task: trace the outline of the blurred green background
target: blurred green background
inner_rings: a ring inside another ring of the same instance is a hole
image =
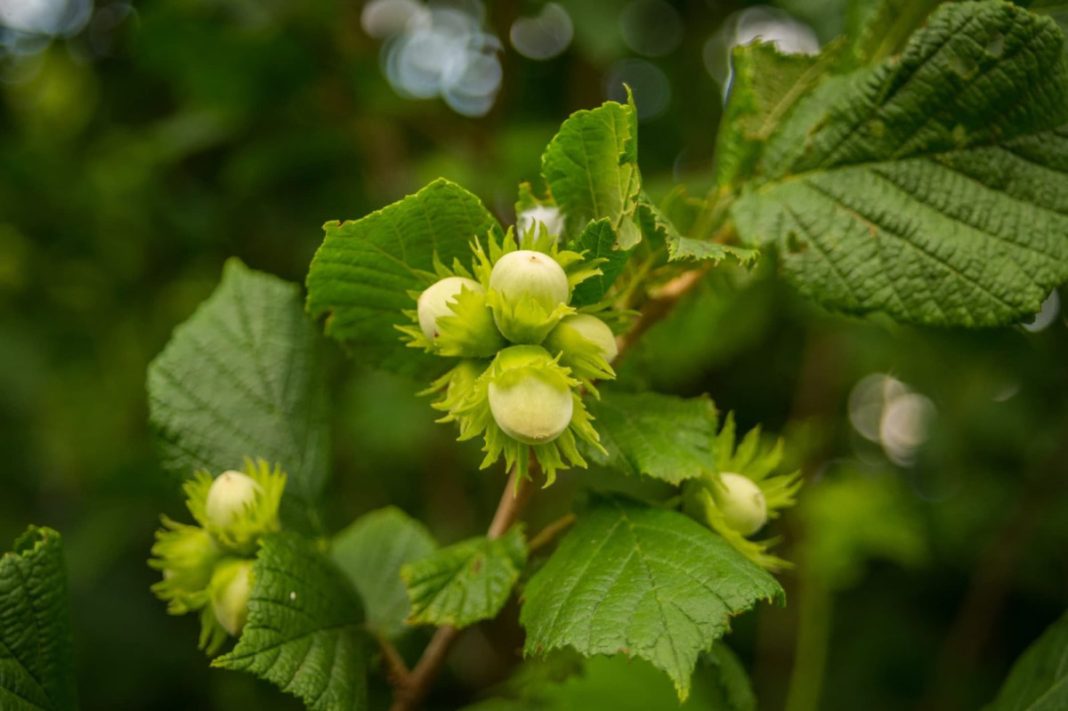
[[[82,703],[89,709],[297,708],[296,702],[245,676],[212,670],[195,646],[196,620],[168,617],[148,589],[155,575],[144,565],[160,513],[183,517],[177,484],[161,474],[146,421],[144,370],[176,326],[212,291],[227,256],[301,282],[326,220],[360,217],[442,175],[467,186],[510,223],[517,182],[537,177],[540,152],[565,116],[634,88],[641,113],[640,160],[648,191],[658,197],[680,181],[700,195],[709,180],[730,44],[759,34],[795,51],[814,50],[846,25],[844,2],[782,2],[780,9],[708,0],[571,0],[560,2],[454,2],[301,0],[0,0],[0,538],[6,546],[29,522],[55,527],[65,535]],[[1012,660],[1068,604],[1068,329],[1055,294],[1033,324],[989,332],[934,331],[828,316],[773,279],[774,263],[751,272],[720,269],[630,356],[622,377],[680,395],[710,392],[721,409],[786,437],[808,480],[800,508],[782,523],[783,553],[799,566],[783,576],[791,604],[739,620],[731,642],[751,671],[762,708],[973,709],[991,698]],[[500,491],[498,472],[477,472],[477,448],[457,446],[410,383],[363,370],[330,347],[336,459],[326,518],[334,531],[362,512],[391,502],[426,520],[439,539],[450,542],[483,528]],[[432,702],[442,710],[473,701],[472,690],[507,676],[520,642],[512,619],[467,634]],[[548,520],[582,485],[631,486],[598,472],[574,472],[533,507],[531,520]]]

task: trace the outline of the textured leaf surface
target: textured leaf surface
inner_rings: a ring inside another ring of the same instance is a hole
[[[1013,323],[1036,311],[1053,287],[1068,279],[1068,85],[1061,32],[1053,22],[1004,2],[945,4],[909,42],[900,58],[844,76],[826,80],[799,103],[766,147],[757,173],[769,180],[735,202],[732,211],[739,232],[748,243],[774,243],[780,248],[784,273],[805,293],[831,308],[854,313],[883,311],[902,321],[938,325],[984,326]]]
[[[429,556],[436,547],[436,543],[424,526],[397,508],[387,507],[364,515],[335,537],[332,548],[332,557],[344,573],[348,576],[363,600],[368,624],[374,630],[388,637],[394,637],[406,631],[405,621],[409,614],[409,601],[399,572],[404,564]]]
[[[288,475],[282,513],[288,521],[314,519],[313,506],[328,476],[329,437],[319,335],[303,312],[298,286],[250,269],[234,258],[227,262],[220,286],[185,323],[179,326],[163,352],[149,366],[147,381],[151,421],[160,438],[164,467],[183,478],[202,468],[216,474],[227,469],[240,469],[244,457],[262,458],[280,466]]]
[[[403,568],[402,573],[411,604],[410,624],[450,625],[462,628],[481,620],[494,618],[506,602],[527,558],[526,544],[520,529],[514,526],[502,538],[490,539],[483,537],[472,538],[442,549]]]
[[[689,694],[690,678],[700,654],[728,630],[730,618],[751,608],[759,600],[783,599],[783,591],[771,576],[742,557],[722,539],[680,513],[647,507],[621,498],[598,501],[579,520],[544,567],[532,577],[525,590],[521,621],[527,632],[526,654],[540,654],[569,645],[584,655],[624,653],[642,658],[669,674],[681,700]]]
[[[77,708],[77,701],[65,572],[60,535],[51,529],[32,527],[15,541],[13,551],[0,555],[0,707],[8,711],[54,710],[65,711]]]
[[[449,266],[455,258],[468,265],[471,257],[470,243],[477,237],[482,239],[497,222],[477,197],[449,181],[438,179],[416,193],[356,221],[332,222],[324,225],[325,237],[309,268],[307,309],[314,318],[325,318],[325,333],[345,344],[368,364],[412,374],[428,367],[432,357],[404,346],[394,326],[408,322],[402,311],[415,308],[409,291],[421,291],[434,281],[434,255]]]
[[[343,574],[306,539],[295,534],[282,532],[265,537],[253,569],[253,588],[250,599],[248,621],[236,646],[231,652],[214,660],[213,666],[249,672],[300,698],[311,710],[336,711],[367,708],[367,635],[363,628],[363,614],[356,592]]]
[[[605,259],[599,266],[602,274],[591,277],[578,284],[575,288],[572,297],[571,306],[582,306],[599,302],[606,294],[625,266],[630,251],[617,249],[617,234],[606,217],[588,224],[579,237],[574,247],[576,251],[585,252],[586,260]]]
[[[850,38],[841,59],[853,66],[884,60],[900,51],[915,28],[921,24],[941,0],[851,0],[847,8],[845,34]]]
[[[542,155],[542,173],[553,197],[565,216],[565,236],[575,239],[592,219],[608,218],[617,234],[620,247],[627,250],[639,241],[640,235],[633,219],[640,187],[640,176],[637,163],[637,127],[636,112],[632,104],[607,102],[597,109],[576,112],[564,122]]]
[[[687,399],[653,393],[634,394],[606,391],[600,401],[591,399],[587,404],[595,418],[595,424],[608,455],[593,451],[589,453],[595,462],[617,468],[632,476],[644,475],[676,484],[716,468],[712,446],[717,430],[717,416],[714,404],[706,397]]]
[[[1015,664],[995,701],[987,707],[985,711],[1054,711],[1068,708],[1068,613],[1046,630],[1040,638],[1028,648]]]

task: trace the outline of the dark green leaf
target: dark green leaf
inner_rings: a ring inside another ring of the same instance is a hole
[[[283,532],[265,537],[253,569],[253,588],[250,599],[248,621],[235,648],[212,662],[213,666],[249,672],[300,698],[310,709],[325,711],[367,709],[367,689],[368,637],[363,626],[363,614],[356,592],[342,573],[306,539],[295,534]]]
[[[335,537],[331,556],[349,578],[362,597],[369,627],[388,637],[396,637],[407,629],[405,621],[409,614],[409,601],[399,573],[403,565],[431,554],[436,547],[436,543],[424,526],[398,509],[390,506],[364,515]]]
[[[67,711],[77,707],[67,586],[60,535],[55,531],[47,528],[31,527],[16,540],[12,551],[0,555],[0,707],[8,711],[56,710]]]
[[[325,318],[325,332],[345,345],[368,364],[406,373],[416,373],[430,367],[432,357],[405,346],[394,326],[408,322],[402,311],[416,308],[409,291],[421,291],[433,282],[434,255],[448,266],[457,258],[465,265],[471,262],[471,243],[476,237],[484,239],[490,229],[499,225],[477,197],[449,181],[438,179],[416,193],[356,221],[326,223],[325,238],[311,264],[307,280],[308,295],[307,310],[315,319]]]

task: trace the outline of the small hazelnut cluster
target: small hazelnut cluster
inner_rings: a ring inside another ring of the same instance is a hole
[[[532,452],[551,484],[558,468],[587,465],[576,445],[579,439],[599,449],[599,438],[581,398],[583,389],[596,394],[594,381],[615,378],[611,363],[618,353],[613,330],[594,313],[580,312],[570,302],[575,285],[600,272],[597,260],[586,260],[583,254],[560,249],[543,225],[516,238],[511,231],[500,240],[490,235],[487,252],[477,240],[473,245],[474,261],[470,272],[457,262],[450,271],[440,268],[437,281],[415,296],[417,309],[409,314],[414,324],[400,327],[411,346],[460,361],[426,391],[439,397],[433,406],[447,413],[441,420],[458,422],[461,441],[484,435],[485,468],[504,456],[507,466],[527,476],[529,456]]]
[[[187,497],[187,507],[198,525],[181,524],[163,516],[163,528],[158,530],[149,565],[162,573],[162,579],[151,587],[153,592],[168,604],[170,614],[200,613],[201,623],[200,646],[210,654],[216,653],[228,636],[238,636],[246,623],[253,580],[253,558],[261,536],[279,529],[278,510],[285,484],[285,474],[263,461],[246,460],[244,471],[227,470],[214,478],[207,472],[199,471],[183,487]]]

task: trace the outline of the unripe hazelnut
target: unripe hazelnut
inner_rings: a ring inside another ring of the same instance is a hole
[[[552,359],[545,350],[537,346],[515,346],[499,352],[497,364],[501,372],[488,385],[488,398],[490,409],[496,423],[508,436],[527,444],[542,444],[553,441],[566,430],[572,419],[574,404],[571,388],[558,372],[550,370]]]
[[[576,337],[591,342],[596,345],[601,355],[607,363],[611,364],[618,354],[618,348],[615,337],[608,325],[595,316],[588,314],[574,314],[563,319],[550,334],[545,345],[553,352],[559,350],[564,352],[566,358],[569,350],[573,350]]]
[[[747,477],[736,473],[727,472],[719,474],[719,483],[712,489],[715,502],[728,526],[746,536],[752,535],[761,529],[767,521],[767,505],[764,494],[757,484]]]
[[[161,540],[165,543],[157,549],[166,554],[160,560],[164,566],[162,570],[164,580],[170,581],[174,589],[184,592],[194,592],[201,591],[207,587],[211,579],[213,567],[220,554],[211,536],[202,528],[189,526],[182,527],[162,534]]]
[[[247,620],[248,614],[248,603],[250,598],[252,583],[252,561],[240,559],[229,559],[221,562],[216,568],[211,580],[211,598],[213,613],[220,624],[232,637],[240,634]]]
[[[566,304],[569,299],[569,285],[568,278],[563,268],[550,256],[541,252],[530,250],[519,250],[502,255],[493,267],[490,275],[489,286],[510,302],[515,303],[527,297],[534,299],[546,312],[550,312],[561,304]]]
[[[453,276],[439,280],[422,292],[417,300],[417,311],[420,327],[425,336],[432,341],[438,337],[438,331],[437,322],[439,318],[453,314],[452,305],[456,296],[464,289],[477,292],[482,292],[484,288],[477,282],[468,278]]]
[[[261,488],[250,476],[237,471],[230,470],[222,473],[213,481],[208,493],[205,508],[205,514],[208,524],[215,528],[226,529],[233,525],[253,503]]]

